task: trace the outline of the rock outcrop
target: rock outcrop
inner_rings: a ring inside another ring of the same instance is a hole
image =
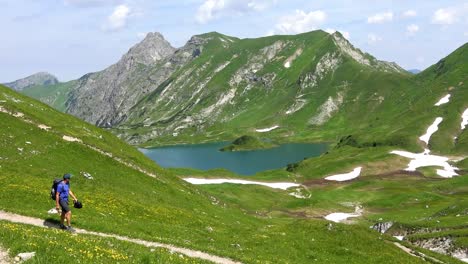
[[[13,89],[17,91],[21,91],[30,87],[41,85],[53,85],[59,83],[58,79],[54,76],[49,73],[45,72],[40,72],[29,76],[9,83],[5,83],[4,85]]]
[[[393,226],[393,222],[380,222],[375,224],[371,227],[371,228],[381,233],[385,233]]]
[[[102,71],[85,75],[78,80],[77,85],[71,92],[70,97],[67,103],[67,112],[76,116],[88,122],[104,127],[110,127],[117,124],[125,118],[126,114],[131,107],[146,94],[152,91],[162,82],[167,78],[167,72],[162,70],[152,75],[153,68],[164,68],[161,64],[164,60],[176,51],[164,38],[160,33],[149,33],[143,41],[134,46],[115,64]]]

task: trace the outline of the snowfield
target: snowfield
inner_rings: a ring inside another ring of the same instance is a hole
[[[440,106],[440,105],[448,103],[451,96],[452,95],[448,94],[447,95],[440,99],[435,105],[436,106]]]
[[[348,173],[335,175],[326,177],[325,180],[336,181],[347,181],[356,178],[360,175],[362,167],[358,167],[353,170],[353,171]]]
[[[430,156],[430,152],[427,148],[423,153],[413,153],[405,151],[393,151],[389,153],[394,154],[401,156],[412,159],[411,160],[408,165],[408,167],[404,170],[409,171],[416,171],[417,168],[431,166],[436,166],[444,168],[442,169],[438,169],[437,172],[438,175],[445,178],[450,178],[459,175],[455,171],[459,169],[453,166],[448,163],[449,158],[441,156],[431,155]]]
[[[183,180],[190,183],[195,185],[212,184],[221,184],[225,183],[240,184],[249,184],[266,186],[272,188],[285,190],[292,187],[297,187],[301,185],[299,184],[287,182],[281,182],[271,183],[265,182],[249,181],[245,180],[229,179],[211,179],[189,178],[184,178]]]
[[[464,130],[468,124],[468,108],[467,108],[462,115],[461,129]]]
[[[338,223],[342,222],[348,219],[349,218],[354,217],[358,217],[361,215],[354,213],[355,214],[343,213],[333,213],[326,216],[325,215],[325,219],[333,222]]]
[[[269,128],[259,129],[254,130],[257,132],[258,132],[262,133],[271,131],[280,127],[277,125],[274,126]]]
[[[426,134],[422,135],[419,139],[427,144],[428,144],[430,139],[432,135],[433,134],[438,130],[438,126],[443,120],[443,118],[441,117],[437,117],[434,122],[427,130]]]

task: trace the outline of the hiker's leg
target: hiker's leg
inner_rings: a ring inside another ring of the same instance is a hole
[[[71,211],[68,211],[65,216],[66,216],[67,222],[69,227],[70,225],[71,227]]]
[[[62,210],[61,217],[61,222],[60,220],[61,225],[64,225],[64,222],[66,213],[63,211]]]

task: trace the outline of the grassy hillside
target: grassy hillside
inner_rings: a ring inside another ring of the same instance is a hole
[[[155,91],[143,99],[129,112],[127,121],[112,130],[129,142],[145,146],[227,140],[233,140],[242,135],[255,134],[255,129],[278,125],[280,127],[264,135],[278,142],[338,142],[343,138],[351,137],[355,147],[388,146],[420,151],[423,147],[417,140],[437,116],[443,116],[445,120],[440,127],[441,131],[431,144],[434,151],[441,153],[466,153],[466,134],[460,134],[461,113],[467,108],[466,102],[466,45],[421,74],[411,75],[392,64],[378,61],[373,57],[354,48],[339,34],[330,35],[321,30],[292,36],[274,36],[256,39],[232,39],[217,32],[201,35],[208,40],[200,56],[176,72]],[[434,104],[449,92],[453,95],[450,103],[435,108]],[[453,141],[453,137],[459,135],[458,142]]]
[[[247,263],[309,263],[314,260],[323,263],[419,263],[418,259],[410,256],[386,241],[392,238],[377,234],[364,225],[352,226],[337,224],[331,229],[327,228],[327,221],[320,219],[305,219],[280,215],[264,216],[253,213],[238,203],[233,203],[221,196],[217,197],[199,188],[181,181],[170,172],[161,169],[135,149],[125,144],[109,133],[54,110],[47,106],[20,95],[4,87],[0,87],[0,117],[2,124],[0,131],[1,158],[0,163],[0,209],[29,216],[48,219],[47,211],[54,206],[47,194],[52,180],[66,172],[73,172],[72,188],[84,205],[83,209],[74,211],[74,226],[100,232],[114,233],[131,237],[163,242],[213,253]],[[25,228],[23,233],[15,229],[23,228],[13,225],[12,230],[1,230],[2,248],[12,248],[14,252],[33,249],[43,253],[46,246],[43,236],[57,237],[56,231]],[[164,261],[168,256],[164,251],[157,251],[149,255],[136,248],[136,258],[149,259],[148,262],[157,262],[151,258],[155,255]],[[19,245],[19,240],[24,241],[16,234],[21,234],[35,246]],[[89,243],[100,247],[105,241],[97,241],[79,237]],[[79,175],[81,171],[91,173],[95,180],[89,180]],[[70,142],[63,139],[63,135],[77,138],[83,142]],[[273,191],[278,198],[284,196],[284,191]],[[57,253],[50,257],[61,259],[65,255]],[[118,244],[116,253],[125,254]],[[261,192],[271,192],[271,190],[260,188]],[[47,131],[38,125],[50,127]],[[339,210],[331,206],[328,210]],[[1,223],[6,229],[8,224]]]
[[[45,103],[62,112],[65,112],[67,108],[66,103],[69,98],[69,94],[71,90],[74,86],[76,82],[74,81],[69,81],[69,82],[53,84],[54,85],[45,85],[33,86],[23,90],[21,92],[26,95],[30,97],[35,98]]]

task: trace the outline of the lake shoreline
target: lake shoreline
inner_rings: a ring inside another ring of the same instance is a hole
[[[205,171],[216,169],[223,169],[241,176],[252,176],[260,172],[277,169],[286,168],[288,164],[297,163],[307,158],[317,157],[326,152],[329,148],[329,144],[297,143],[293,143],[281,144],[274,148],[250,150],[248,151],[233,151],[223,152],[218,150],[228,143],[223,141],[221,142],[198,144],[187,144],[172,146],[166,146],[155,148],[138,148],[141,152],[164,168],[177,169],[191,169]]]

